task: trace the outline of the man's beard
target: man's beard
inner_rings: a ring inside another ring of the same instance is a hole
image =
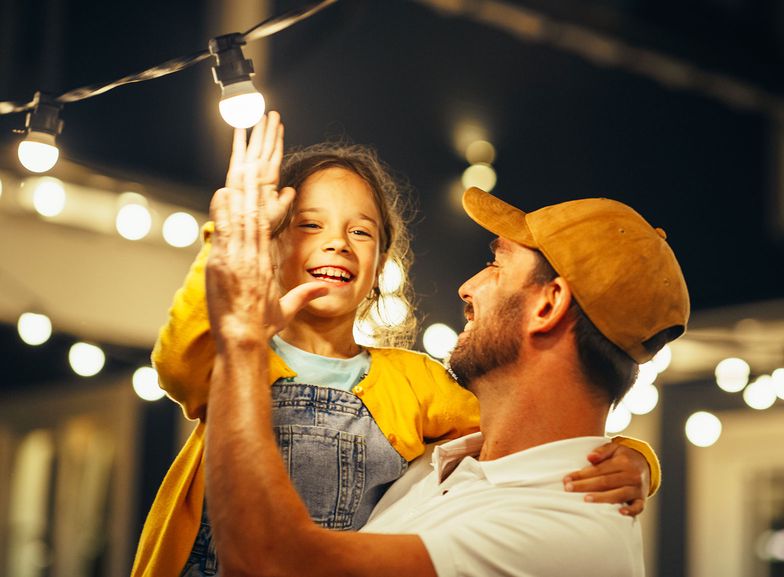
[[[490,312],[481,322],[475,322],[469,331],[463,334],[448,361],[450,371],[460,385],[470,389],[474,380],[496,369],[517,361],[519,358],[522,341],[521,325],[524,312],[524,298],[522,294],[516,293]],[[471,311],[472,307],[469,303],[466,307],[467,311]]]

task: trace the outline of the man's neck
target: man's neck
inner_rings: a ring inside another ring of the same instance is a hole
[[[511,367],[496,370],[477,380],[473,388],[479,397],[481,410],[481,429],[485,439],[479,460],[492,460],[539,445],[569,438],[604,435],[605,423],[609,407],[592,393],[579,374],[574,371],[561,370],[551,374],[537,374],[529,368],[521,370]]]

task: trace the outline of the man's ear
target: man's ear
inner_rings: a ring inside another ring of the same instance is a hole
[[[536,305],[532,310],[529,326],[532,333],[548,333],[558,326],[567,315],[573,299],[570,287],[564,278],[559,276],[541,286],[535,293]]]

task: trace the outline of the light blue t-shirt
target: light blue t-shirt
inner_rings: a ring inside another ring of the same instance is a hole
[[[280,379],[279,382],[294,382],[329,387],[349,391],[364,378],[370,368],[370,355],[366,350],[362,350],[358,355],[347,359],[341,359],[322,356],[302,350],[286,342],[277,335],[272,337],[270,345],[273,351],[281,357],[288,367],[297,373],[296,377],[285,379]]]

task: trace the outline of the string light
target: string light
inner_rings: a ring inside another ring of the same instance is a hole
[[[458,335],[452,328],[445,324],[441,323],[436,323],[431,325],[424,331],[423,338],[423,345],[426,351],[432,356],[439,359],[444,359],[451,353],[457,343]]]
[[[52,325],[51,321],[46,315],[29,312],[25,312],[20,315],[17,324],[17,328],[20,338],[27,344],[33,346],[37,346],[47,342],[52,333]]]
[[[241,47],[245,43],[272,35],[310,17],[336,2],[338,0],[321,0],[261,22],[243,34],[236,33],[217,37],[210,41],[208,50],[202,50],[186,56],[175,58],[143,71],[127,75],[112,82],[79,87],[55,97],[37,91],[31,102],[0,101],[0,115],[26,112],[27,116],[24,140],[20,143],[18,151],[20,162],[29,170],[40,173],[50,170],[56,163],[60,153],[54,140],[61,133],[63,124],[59,117],[63,105],[87,99],[107,92],[120,86],[155,79],[183,70],[214,56],[218,63],[213,69],[215,79],[222,87],[221,113],[232,126],[249,127],[260,120],[264,112],[264,100],[249,80],[253,72],[252,62],[243,57]]]
[[[48,171],[55,165],[59,157],[59,150],[56,145],[55,139],[62,132],[63,122],[60,118],[62,105],[49,95],[37,91],[32,102],[32,109],[26,114],[25,129],[25,138],[19,143],[18,152],[19,159],[23,166],[32,172],[41,173]]]
[[[216,65],[212,67],[214,80],[221,88],[221,99],[219,105],[220,114],[227,123],[236,128],[249,128],[259,122],[263,116],[265,109],[265,102],[263,97],[256,89],[250,79],[254,74],[252,61],[245,58],[241,47],[246,43],[241,34],[235,33],[216,37],[210,40],[209,45],[210,53],[215,57]]]

